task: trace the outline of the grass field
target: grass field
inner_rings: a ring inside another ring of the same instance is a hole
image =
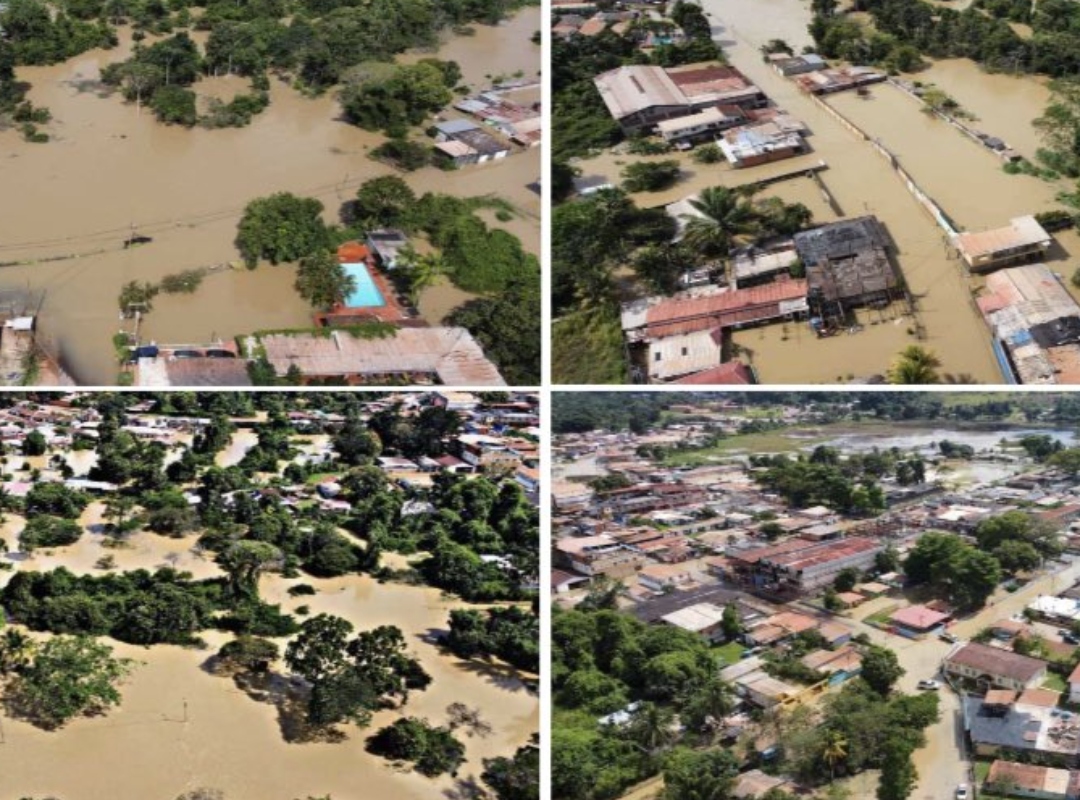
[[[1067,683],[1062,676],[1052,672],[1048,672],[1047,676],[1041,685],[1043,688],[1058,692],[1067,692],[1069,688]]]
[[[714,647],[713,652],[723,658],[728,665],[736,663],[741,660],[741,655],[745,646],[737,642],[730,642],[715,648]]]
[[[790,438],[791,428],[787,431],[777,431],[759,434],[750,434],[742,436],[736,436],[723,440],[713,447],[670,453],[664,463],[668,466],[695,466],[708,463],[719,458],[727,457],[739,452],[754,453],[784,453],[795,452],[808,445],[812,446],[832,437],[808,438]]]

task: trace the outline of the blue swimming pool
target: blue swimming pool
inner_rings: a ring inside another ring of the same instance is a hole
[[[385,301],[364,263],[342,264],[345,273],[353,277],[356,289],[346,297],[345,303],[346,307],[380,307],[385,305]]]

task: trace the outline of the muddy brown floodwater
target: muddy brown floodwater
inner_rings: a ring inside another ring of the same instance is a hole
[[[331,95],[311,100],[272,79],[271,106],[245,129],[185,130],[162,125],[116,96],[101,98],[94,92],[100,68],[130,53],[130,30],[124,29],[120,47],[110,51],[92,51],[57,66],[18,69],[18,77],[31,83],[30,100],[50,108],[55,120],[48,128],[55,140],[45,145],[28,144],[13,129],[0,135],[0,261],[39,259],[62,254],[106,252],[70,260],[0,269],[0,289],[34,289],[46,292],[39,325],[45,344],[57,350],[80,383],[112,384],[116,373],[110,338],[119,327],[117,299],[121,285],[130,280],[153,281],[182,270],[237,260],[233,239],[242,208],[251,199],[284,190],[321,199],[330,221],[362,181],[392,171],[366,156],[383,138],[340,121],[338,105]],[[194,295],[159,295],[143,325],[143,337],[163,342],[203,342],[260,329],[310,325],[311,311],[293,291],[294,267],[261,265],[257,270],[229,270],[209,276]],[[540,175],[540,152],[537,148],[497,163],[447,173],[431,167],[405,176],[416,191],[437,191],[462,196],[497,194],[509,200],[521,213],[501,225],[519,237],[530,252],[539,253],[539,196],[529,187]],[[529,40],[539,25],[540,9],[528,8],[500,26],[476,26],[473,36],[449,38],[437,53],[457,60],[474,88],[483,88],[484,75],[536,74],[541,50]],[[225,97],[240,86],[237,80],[215,79],[194,87],[197,92]],[[132,227],[155,240],[148,246],[126,251],[120,245]],[[449,304],[435,298],[428,304],[441,311]]]
[[[429,641],[433,631],[445,630],[450,610],[467,606],[430,588],[380,583],[359,575],[333,579],[263,577],[260,587],[263,598],[290,611],[307,604],[312,615],[327,612],[347,618],[360,630],[388,623],[402,628],[410,649],[434,679],[427,691],[413,695],[403,710],[380,712],[366,730],[343,726],[347,739],[338,743],[287,744],[280,734],[275,707],[242,694],[229,679],[210,675],[201,666],[230,636],[213,632],[206,633],[207,651],[161,646],[142,648],[108,640],[116,654],[139,662],[122,689],[123,703],[103,717],[73,721],[58,732],[43,732],[23,722],[4,717],[0,793],[6,796],[56,796],[76,800],[111,800],[115,798],[171,798],[196,787],[219,788],[231,800],[283,800],[328,794],[336,798],[428,798],[455,790],[455,780],[447,776],[434,781],[394,767],[364,751],[365,738],[403,713],[446,724],[446,706],[458,701],[478,709],[493,731],[486,737],[460,735],[468,754],[458,778],[479,777],[484,758],[511,754],[539,728],[538,701],[512,669],[471,665],[443,653]],[[201,579],[222,574],[211,559],[191,552],[196,538],[168,539],[144,532],[133,535],[128,548],[116,550],[102,547],[103,536],[92,527],[76,545],[36,554],[16,568],[42,570],[64,565],[78,574],[98,573],[93,564],[104,554],[114,555],[118,569],[155,568],[171,563]],[[301,581],[317,588],[316,596],[289,598],[287,588]],[[80,522],[91,527],[100,521],[101,503],[89,505]],[[12,516],[2,532],[11,542],[22,522]],[[394,557],[394,566],[404,566],[402,557]]]
[[[826,161],[821,177],[845,217],[874,213],[886,226],[897,247],[899,265],[918,305],[915,319],[898,303],[883,312],[858,312],[862,331],[820,340],[803,324],[778,325],[737,332],[733,340],[747,353],[764,383],[834,382],[883,373],[898,351],[916,342],[934,351],[943,362],[942,373],[955,379],[999,384],[1002,378],[991,351],[989,332],[970,299],[974,284],[956,259],[950,257],[944,234],[907,191],[879,154],[762,61],[759,47],[774,38],[784,38],[797,52],[812,44],[807,29],[810,18],[809,6],[797,0],[702,0],[728,58],[777,103],[810,126],[810,154],[797,159],[738,171],[687,164],[688,180],[651,202],[667,202],[710,185],[752,181],[760,174]],[[1015,213],[1030,213],[1050,206],[1055,188],[1031,178],[1005,175],[998,161],[956,131],[932,124],[913,102],[890,87],[877,87],[870,102],[842,94],[830,100],[901,152],[901,160],[933,195],[940,187],[944,209],[972,229],[1000,225]],[[986,76],[957,62],[940,62],[918,78],[934,81],[974,112],[986,116],[985,128],[1030,153],[1037,144],[1028,122],[1040,111],[1046,88],[1036,79]],[[1022,95],[1026,81],[1033,94],[1022,103],[1023,114],[1010,122],[990,106],[995,92]],[[609,154],[582,165],[586,173],[596,172],[617,180],[618,158]],[[768,187],[761,195],[782,194],[787,200],[813,196],[811,184]],[[835,213],[815,200],[815,219],[835,219]]]

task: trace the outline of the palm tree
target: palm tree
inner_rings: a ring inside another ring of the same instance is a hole
[[[419,255],[409,264],[409,281],[408,294],[410,302],[415,306],[423,289],[427,288],[435,283],[439,277],[447,273],[447,265],[441,254],[434,253]]]
[[[732,711],[735,705],[732,691],[729,685],[719,680],[712,680],[688,698],[681,716],[688,726],[692,726],[703,732],[714,734],[719,732],[722,719]]]
[[[682,215],[685,222],[682,238],[682,243],[708,257],[726,260],[733,246],[752,237],[760,231],[760,220],[758,212],[750,199],[750,189],[731,189],[721,186],[704,189],[698,198],[690,200],[690,204],[696,213]]]
[[[827,733],[824,748],[822,752],[822,757],[830,769],[830,775],[834,780],[836,766],[840,763],[846,760],[848,743],[842,732],[832,730]]]
[[[936,370],[942,365],[940,359],[931,351],[917,345],[911,345],[900,352],[888,371],[888,382],[892,384],[932,384],[941,382]]]
[[[675,738],[673,712],[665,707],[651,702],[642,702],[634,712],[626,730],[630,740],[650,756],[671,745]]]

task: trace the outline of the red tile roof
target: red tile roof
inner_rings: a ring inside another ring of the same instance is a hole
[[[720,365],[716,367],[687,375],[672,382],[676,384],[716,385],[747,385],[755,383],[753,374],[748,366],[739,361],[732,361]]]
[[[949,619],[950,615],[939,612],[922,605],[916,605],[896,611],[890,618],[894,623],[917,630],[925,630],[933,627]]]
[[[370,252],[367,246],[355,241],[343,243],[337,250],[339,262],[345,264],[352,264],[366,262],[370,256]]]
[[[1026,683],[1046,669],[1046,662],[970,641],[946,659],[946,665],[956,664],[965,666],[971,669],[997,677],[1002,677]]]
[[[806,297],[808,288],[807,280],[783,280],[758,286],[703,297],[671,299],[663,301],[649,308],[646,313],[646,324],[651,335],[664,336],[690,332],[711,327],[725,327],[741,322],[747,322],[774,315],[779,311],[772,306]]]

